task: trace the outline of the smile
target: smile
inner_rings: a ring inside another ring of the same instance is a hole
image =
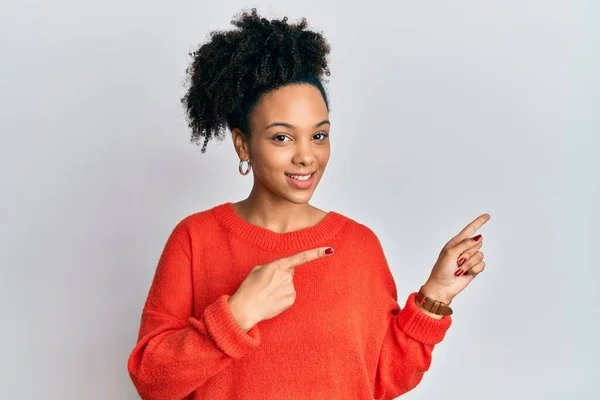
[[[285,173],[286,179],[290,185],[296,189],[303,189],[305,190],[311,188],[315,182],[316,170],[314,173],[308,174],[297,175]]]
[[[296,175],[285,173],[286,175],[287,176],[293,179],[300,181],[305,181],[309,179],[313,176],[314,172],[313,173],[305,175]]]

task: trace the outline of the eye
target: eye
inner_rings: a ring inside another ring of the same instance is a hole
[[[280,134],[273,136],[271,139],[275,141],[276,142],[280,143],[284,143],[286,141],[282,140],[277,140],[277,138],[288,138],[288,136],[283,134]]]
[[[324,132],[320,132],[316,134],[315,135],[315,136],[322,135],[323,137],[320,141],[324,141],[329,135],[328,133]]]

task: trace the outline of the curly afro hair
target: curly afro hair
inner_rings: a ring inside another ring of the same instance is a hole
[[[211,139],[224,140],[226,129],[240,128],[246,137],[249,137],[249,115],[262,95],[277,88],[294,83],[308,83],[319,89],[329,111],[329,102],[322,81],[323,74],[329,76],[327,57],[331,48],[321,33],[306,29],[308,24],[305,18],[294,24],[287,24],[287,16],[280,20],[268,20],[259,16],[255,7],[249,13],[245,11],[231,22],[237,29],[226,31],[214,31],[210,33],[210,41],[199,46],[197,50],[188,54],[194,58],[186,70],[186,76],[190,86],[181,101],[185,108],[188,125],[192,130],[191,142],[198,144],[203,139],[201,152],[205,153],[207,144]]]

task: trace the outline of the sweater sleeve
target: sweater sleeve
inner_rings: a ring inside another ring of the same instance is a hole
[[[431,364],[434,346],[442,341],[452,321],[450,316],[445,316],[441,319],[435,319],[421,312],[415,302],[416,292],[410,293],[403,308],[398,305],[396,286],[380,242],[373,232],[374,242],[374,249],[382,277],[381,282],[383,286],[382,291],[384,297],[383,301],[387,324],[387,329],[381,343],[374,383],[374,398],[383,400],[394,399],[416,387],[421,381]]]
[[[128,370],[133,383],[142,399],[178,399],[187,398],[192,392],[200,387],[210,378],[225,368],[235,359],[241,358],[259,346],[260,340],[258,324],[245,333],[238,325],[230,311],[227,301],[230,296],[224,293],[205,308],[199,318],[193,317],[194,292],[193,294],[191,243],[190,234],[181,222],[174,229],[168,239],[159,260],[151,287],[143,309],[137,343],[128,359]]]

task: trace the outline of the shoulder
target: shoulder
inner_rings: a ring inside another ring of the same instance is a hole
[[[223,206],[221,204],[186,215],[175,222],[172,226],[170,236],[173,238],[178,240],[192,242],[194,238],[198,238],[212,235],[220,229],[220,226],[214,214],[214,210]]]
[[[381,242],[374,230],[363,221],[345,216],[348,220],[348,226],[344,240],[345,249],[347,254],[360,260],[361,271],[365,271],[364,275],[365,279],[373,279],[373,277],[378,277],[385,276],[386,285],[394,281],[387,278],[391,275],[388,265],[386,256]],[[394,292],[393,284],[387,288]],[[377,278],[376,282],[380,282]]]
[[[344,217],[347,221],[347,229],[345,233],[347,236],[346,240],[350,240],[355,244],[364,246],[365,244],[375,246],[376,248],[381,246],[379,239],[374,230],[369,227],[366,223],[361,220],[356,219],[340,213],[337,213]]]
[[[205,228],[209,225],[214,224],[216,225],[217,221],[214,214],[215,210],[220,208],[224,205],[218,205],[199,211],[197,211],[182,218],[177,222],[176,226],[182,227],[188,229],[193,229],[199,227]]]

